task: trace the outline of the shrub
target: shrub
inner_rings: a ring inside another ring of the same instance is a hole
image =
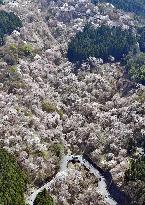
[[[11,52],[12,53],[14,54],[12,55],[17,55],[18,57],[25,56],[25,57],[32,56],[34,52],[34,51],[33,47],[29,44],[28,44],[23,43],[18,45],[14,44],[10,45],[10,48],[9,48]]]
[[[24,174],[13,157],[3,149],[0,149],[0,204],[3,205],[25,205],[24,198],[25,179],[25,175]]]
[[[142,104],[145,102],[145,89],[141,91],[140,91],[137,96],[136,99],[136,100]]]
[[[19,58],[27,57],[28,58],[32,61],[36,53],[36,50],[29,44],[19,43],[21,44],[15,45],[17,44],[12,44],[9,46],[6,45],[1,48],[0,51],[0,57],[3,58],[4,61],[8,63],[6,64],[13,66],[11,65],[15,65],[18,64],[19,60]]]
[[[48,112],[48,113],[55,112],[57,108],[51,103],[47,101],[43,101],[42,106],[42,110]]]
[[[34,202],[34,205],[55,205],[55,204],[52,197],[51,197],[46,189],[45,188],[42,192],[38,193],[38,196],[37,194],[36,198]]]
[[[63,115],[63,111],[59,109],[53,104],[47,101],[43,101],[42,104],[42,110],[48,112],[48,113],[57,112],[60,116],[61,118]]]
[[[32,55],[34,51],[33,47],[29,44],[23,44],[19,46],[18,49],[18,54],[23,56],[27,56],[25,57],[30,56]]]
[[[51,152],[53,152],[55,156],[59,157],[57,158],[61,158],[61,157],[64,151],[64,148],[62,144],[54,143],[56,144],[53,144],[50,148]]]

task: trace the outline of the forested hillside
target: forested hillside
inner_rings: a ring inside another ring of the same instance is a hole
[[[16,162],[12,156],[3,149],[0,149],[0,204],[3,205],[25,205],[24,198],[25,179],[25,176]]]
[[[92,2],[96,4],[96,3],[100,3],[104,2],[113,4],[116,8],[120,9],[124,9],[122,10],[129,12],[134,12],[135,14],[145,16],[145,0],[92,0]]]
[[[0,4],[0,205],[55,205],[106,205],[121,204],[126,205],[124,198],[118,199],[113,195],[118,195],[118,191],[124,191],[130,205],[144,205],[145,199],[145,170],[144,151],[145,125],[145,29],[142,23],[143,18],[115,8],[119,5],[123,8],[129,5],[139,3],[143,15],[143,1],[116,0],[116,7],[111,6],[105,3],[95,5],[89,0],[18,0],[10,1],[6,0],[4,4]],[[112,191],[114,184],[117,189]]]
[[[109,56],[113,56],[116,60],[121,60],[123,56],[127,54],[136,43],[136,38],[132,35],[131,31],[127,30],[123,31],[120,27],[115,27],[111,28],[107,26],[102,26],[96,29],[89,25],[87,25],[82,32],[77,33],[76,37],[70,42],[67,55],[68,59],[72,62],[80,61],[81,62],[91,56],[92,57],[101,58],[105,61],[108,61]]]
[[[69,60],[74,63],[78,62],[80,63],[87,60],[90,57],[102,58],[104,62],[108,62],[113,57],[115,61],[119,61],[123,63],[128,72],[130,79],[140,83],[145,84],[145,54],[143,53],[138,53],[140,49],[140,52],[145,52],[145,31],[144,27],[138,29],[138,34],[135,36],[131,30],[123,30],[119,27],[113,27],[111,28],[107,26],[102,26],[96,29],[89,25],[87,25],[82,32],[78,32],[74,38],[69,42],[67,56]]]

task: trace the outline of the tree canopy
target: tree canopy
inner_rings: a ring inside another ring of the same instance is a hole
[[[0,11],[0,45],[3,45],[4,43],[4,35],[8,34],[8,35],[12,33],[15,30],[21,27],[22,25],[22,23],[18,16],[17,16],[13,13],[11,12],[9,13],[5,11]]]
[[[111,28],[107,26],[103,25],[96,29],[90,25],[86,25],[82,32],[78,32],[74,38],[70,42],[68,46],[67,56],[69,61],[75,63],[79,62],[80,63],[87,60],[90,57],[102,58],[105,62],[109,61],[111,55],[116,59],[114,60],[119,61],[123,63],[127,70],[131,80],[141,83],[145,86],[145,27],[138,28],[136,37],[131,30],[123,30],[119,27],[113,27]]]
[[[8,152],[3,149],[0,149],[0,205],[25,205],[24,199],[24,195],[25,181],[25,176],[15,160]]]
[[[130,166],[128,170],[126,171],[125,176],[124,186],[123,187],[126,193],[127,194],[128,194],[131,199],[131,205],[140,204],[144,205],[145,199],[145,160],[144,156],[143,156],[136,159],[131,159],[130,162]]]
[[[55,204],[52,197],[51,197],[46,189],[43,190],[43,191],[38,194],[34,202],[34,205],[55,205]]]
[[[126,176],[128,179],[129,180],[141,180],[145,182],[145,159],[144,157],[140,157],[140,158],[133,160],[134,159],[130,160],[130,167],[128,171],[126,172]]]
[[[121,9],[128,12],[133,12],[138,15],[145,16],[145,0],[91,0],[93,1],[91,2],[96,4],[100,2],[100,3],[104,2],[113,4],[116,8]]]
[[[129,75],[131,79],[132,80],[137,81],[135,82],[142,83],[144,86],[145,84],[145,53],[138,53],[140,54],[132,55],[127,55],[125,59],[125,65],[128,71]]]
[[[124,31],[119,27],[113,27],[111,28],[107,26],[102,26],[96,29],[95,29],[90,25],[86,25],[86,26],[83,31],[76,34],[76,35],[71,41],[68,46],[68,49],[67,56],[70,62],[76,62],[78,61],[81,62],[91,56],[92,57],[101,58],[105,61],[108,61],[109,56],[113,56],[117,61],[122,59],[122,57],[128,53],[131,49],[133,45],[135,45],[136,41],[135,37],[132,34],[130,30],[126,30]]]

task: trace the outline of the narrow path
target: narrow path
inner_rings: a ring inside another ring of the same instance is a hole
[[[56,179],[64,179],[65,177],[68,173],[68,169],[67,167],[69,162],[73,160],[75,160],[82,164],[84,166],[89,170],[89,172],[93,174],[99,179],[98,184],[98,191],[103,197],[105,202],[106,202],[111,205],[117,205],[117,202],[112,199],[107,189],[106,181],[105,179],[96,168],[93,167],[88,161],[84,159],[82,155],[65,155],[61,161],[60,168],[60,170],[52,180],[37,190],[32,193],[26,200],[26,203],[30,205],[33,205],[35,199],[38,193],[42,191],[42,190],[46,188],[47,189],[54,183]]]

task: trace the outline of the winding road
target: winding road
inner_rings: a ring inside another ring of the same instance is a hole
[[[116,205],[118,204],[110,195],[108,191],[106,181],[105,179],[98,170],[91,165],[86,159],[84,159],[82,155],[67,155],[63,157],[60,164],[60,170],[52,180],[44,185],[40,188],[33,192],[30,196],[26,198],[26,203],[30,205],[33,205],[35,199],[38,193],[42,191],[42,190],[46,188],[47,190],[55,181],[57,177],[57,179],[61,179],[65,178],[66,175],[67,177],[68,171],[68,163],[74,160],[74,161],[78,161],[80,163],[88,169],[90,173],[94,174],[99,180],[98,183],[98,191],[102,196],[104,199],[104,201],[111,205]]]

